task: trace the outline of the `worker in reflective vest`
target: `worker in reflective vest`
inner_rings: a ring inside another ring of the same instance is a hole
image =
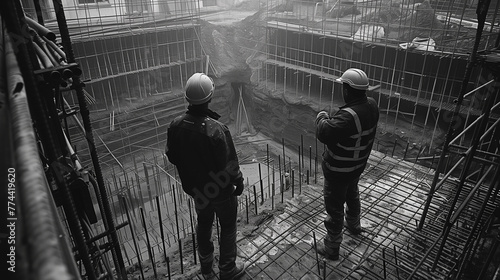
[[[379,115],[379,111],[375,100],[366,96],[366,91],[369,86],[367,75],[360,69],[351,68],[345,71],[341,77],[336,80],[343,84],[343,97],[346,104],[340,108],[332,117],[325,111],[319,112],[316,119],[316,135],[318,140],[326,145],[326,149],[323,155],[322,167],[324,175],[324,199],[327,216],[324,222],[327,233],[324,239],[324,243],[318,245],[318,252],[327,258],[333,260],[339,260],[339,251],[342,240],[342,230],[344,226],[353,234],[357,235],[361,233],[360,212],[361,208],[358,185],[359,178],[364,170],[374,142]],[[344,204],[346,204],[345,215],[345,224],[344,221]]]

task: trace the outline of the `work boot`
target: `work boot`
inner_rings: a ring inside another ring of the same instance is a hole
[[[200,257],[201,271],[201,272],[204,276],[213,273],[213,255],[210,256],[206,258],[204,258]]]
[[[241,278],[245,273],[245,272],[247,265],[246,263],[242,264],[239,264],[237,263],[234,269],[230,272],[223,273],[221,270],[220,276],[220,280],[236,280]]]
[[[335,261],[339,260],[339,254],[340,256],[339,249],[340,248],[332,249],[328,249],[322,244],[317,244],[316,249],[317,253],[325,258],[330,260]]]
[[[203,279],[206,280],[212,280],[217,279],[215,272],[212,269],[207,273],[202,272]]]
[[[358,226],[351,226],[346,222],[348,221],[344,221],[344,227],[353,235],[359,235],[364,231],[362,227],[358,224]]]

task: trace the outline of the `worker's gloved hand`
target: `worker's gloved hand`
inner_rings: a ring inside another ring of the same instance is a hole
[[[240,196],[242,193],[244,189],[244,187],[243,180],[241,183],[237,183],[234,187],[233,195],[236,196]]]
[[[317,115],[316,119],[321,118],[328,118],[329,116],[329,114],[325,111],[320,111]]]

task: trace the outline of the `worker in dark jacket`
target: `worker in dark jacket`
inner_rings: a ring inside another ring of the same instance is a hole
[[[322,167],[324,175],[324,199],[327,216],[324,222],[327,232],[323,245],[318,246],[318,252],[330,260],[338,260],[340,245],[342,241],[342,230],[344,226],[344,204],[346,204],[345,217],[345,225],[352,234],[357,235],[361,233],[360,213],[361,209],[358,185],[359,178],[364,170],[374,142],[379,115],[378,106],[373,98],[367,98],[366,94],[369,84],[367,76],[363,70],[352,68],[345,71],[341,77],[336,80],[343,84],[343,97],[346,104],[331,116],[325,111],[319,112],[316,119],[316,135],[318,140],[327,146],[323,158]]]
[[[215,276],[212,269],[214,257],[213,253],[212,230],[215,212],[217,214],[221,229],[220,236],[220,256],[219,261],[220,279],[236,279],[245,273],[244,266],[236,265],[236,256],[237,252],[236,241],[237,197],[242,193],[244,186],[236,152],[228,127],[217,120],[220,116],[208,108],[215,88],[212,78],[202,73],[195,73],[187,80],[185,97],[190,104],[186,113],[174,119],[168,129],[166,153],[170,162],[176,166],[181,180],[183,190],[194,199],[197,216],[197,225],[196,230],[198,245],[198,253],[201,265],[201,272],[207,277]]]

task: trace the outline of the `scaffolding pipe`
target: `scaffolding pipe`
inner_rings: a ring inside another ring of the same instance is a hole
[[[106,231],[110,232],[111,251],[118,279],[127,279],[127,273],[125,269],[122,254],[119,246],[119,242],[111,211],[110,205],[107,194],[96,148],[93,136],[92,124],[90,120],[89,113],[84,94],[81,81],[79,76],[74,75],[73,82],[79,103],[81,116],[84,124],[84,128],[86,132],[86,137],[90,152],[99,189],[97,196],[101,200],[103,208],[103,220],[105,225]],[[63,46],[67,56],[68,63],[74,63],[75,60],[68,28],[64,11],[63,5],[61,0],[53,0],[53,3],[55,10],[60,33]]]
[[[467,197],[465,198],[457,208],[457,209],[453,214],[453,215],[450,219],[450,223],[453,224],[457,221],[460,215],[466,208],[468,203],[473,199],[475,194],[479,189],[484,181],[493,169],[494,165],[491,165],[485,173],[475,185],[472,190],[468,193]],[[489,199],[489,197],[486,197],[485,201],[487,202]],[[481,208],[481,212],[485,211]],[[471,234],[475,233],[471,230]]]
[[[479,122],[484,118],[484,115],[481,115],[468,126],[461,131],[455,138],[450,141],[449,145],[453,145],[455,141],[456,141],[460,138],[472,128]]]
[[[434,177],[430,191],[418,226],[418,230],[421,230],[423,226],[432,198],[442,167],[445,157],[449,150],[449,145],[456,130],[454,127],[456,117],[458,117],[463,100],[464,95],[465,95],[470,78],[478,56],[477,52],[479,47],[487,13],[490,2],[490,0],[484,0],[479,2],[476,12],[478,19],[478,26],[476,34],[474,46],[468,61],[461,87],[461,90],[458,98],[456,104],[445,140],[442,151]],[[441,244],[444,244],[446,239],[446,233]]]
[[[61,280],[80,279],[70,248],[65,238],[59,238],[65,235],[51,197],[50,191],[40,159],[27,98],[25,82],[19,68],[13,48],[8,36],[1,29],[3,44],[0,48],[4,48],[6,61],[8,97],[12,119],[12,133],[16,159],[16,165],[19,206],[22,210],[23,231],[27,242],[27,258],[29,265],[30,275],[36,279],[45,280]]]
[[[437,253],[431,270],[435,269],[438,262],[443,251],[445,245],[452,226],[454,221],[453,219],[453,211],[462,191],[467,173],[474,159],[475,152],[479,144],[479,139],[482,133],[487,126],[490,110],[492,106],[494,94],[489,90],[485,105],[484,105],[483,109],[483,113],[485,116],[481,121],[479,125],[474,134],[471,147],[469,149],[466,154],[465,162],[460,176],[460,180],[456,188],[456,192],[453,200],[450,206],[450,210],[448,213],[445,223],[445,227],[443,233],[443,239]],[[482,24],[484,26],[484,19]],[[490,0],[485,0],[488,2]],[[461,105],[459,104],[457,107]]]

